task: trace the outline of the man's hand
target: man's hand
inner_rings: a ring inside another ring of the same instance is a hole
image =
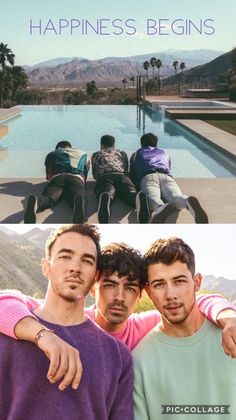
[[[63,379],[59,386],[59,390],[63,390],[70,385],[73,389],[77,389],[80,382],[83,368],[81,363],[79,351],[61,339],[50,331],[45,331],[43,335],[38,339],[37,344],[40,349],[43,350],[50,361],[49,369],[47,375],[47,377],[51,383],[54,383],[62,378]],[[22,319],[16,324],[14,332],[17,338],[23,340],[30,341],[36,344],[35,339],[36,335],[45,327],[35,318],[30,316]]]
[[[46,355],[50,361],[49,369],[47,375],[48,380],[52,383],[54,383],[59,380],[63,377],[63,379],[59,386],[59,388],[61,391],[65,389],[70,385],[75,391],[78,387],[81,379],[83,369],[80,358],[79,351],[73,347],[51,332],[45,332],[43,336],[39,338],[38,343],[38,347],[43,350]]]
[[[223,329],[222,334],[222,344],[225,354],[231,356],[232,358],[236,358],[236,312],[230,309],[227,309],[220,312],[217,318],[217,321],[221,328]]]

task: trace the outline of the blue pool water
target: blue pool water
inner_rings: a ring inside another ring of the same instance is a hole
[[[8,133],[0,141],[0,177],[45,177],[44,160],[47,153],[54,149],[57,142],[64,139],[69,140],[73,146],[87,151],[89,155],[99,149],[100,137],[104,134],[110,134],[116,137],[116,146],[128,152],[128,156],[139,147],[140,136],[145,132],[155,132],[159,137],[159,147],[165,148],[172,159],[172,170],[174,177],[203,178],[223,178],[236,176],[236,167],[223,155],[173,121],[167,118],[160,112],[156,112],[136,106],[98,105],[79,106],[21,106],[22,114],[1,124],[8,126]]]

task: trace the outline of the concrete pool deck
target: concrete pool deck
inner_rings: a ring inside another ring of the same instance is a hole
[[[0,109],[0,122],[4,120],[10,119],[11,118],[21,113],[21,109],[17,107],[11,107],[13,108]]]
[[[192,179],[183,178],[176,179],[184,194],[197,196],[209,217],[209,223],[236,223],[236,178],[220,179]],[[43,179],[28,179],[2,178],[0,181],[0,197],[1,202],[0,213],[0,223],[23,223],[23,215],[26,202],[25,197],[34,192],[41,192],[45,183]],[[71,219],[72,211],[64,201],[61,201],[52,209],[47,210],[37,215],[37,223],[70,223]],[[125,205],[120,200],[116,199],[112,206],[110,223],[137,223],[136,218],[136,212],[131,210]],[[87,209],[88,222],[93,223],[98,223],[97,214],[97,201],[94,192],[95,183],[91,179],[88,180],[86,192],[88,202]],[[180,212],[177,223],[195,223],[190,213],[185,209]]]
[[[196,119],[192,120],[188,119],[187,120],[183,119],[178,119],[175,121],[182,126],[188,129],[195,134],[196,133],[202,138],[206,140],[213,145],[221,150],[225,152],[231,157],[236,159],[236,136],[226,132],[225,131],[205,122],[201,120]]]
[[[167,116],[173,118],[177,123],[186,128],[194,134],[196,134],[216,147],[234,159],[236,156],[236,136],[233,135],[210,124],[205,121],[202,121],[201,118],[207,119],[212,119],[221,117],[220,119],[228,118],[236,120],[236,104],[229,102],[229,104],[235,107],[235,109],[231,108],[227,109],[220,109],[213,110],[209,108],[204,110],[196,109],[183,109],[179,108],[175,109],[167,109],[166,112]],[[152,105],[158,105],[173,101],[177,103],[188,102],[192,103],[193,101],[189,98],[173,97],[161,97],[158,99],[155,97],[148,97],[145,101]],[[199,99],[195,99],[196,104],[204,102],[209,102],[209,100]]]

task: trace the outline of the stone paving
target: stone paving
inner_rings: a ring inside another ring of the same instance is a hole
[[[197,196],[208,215],[210,223],[236,223],[236,178],[222,179],[190,179],[182,178],[176,180],[184,194]],[[9,178],[7,179],[1,179],[0,190],[0,223],[23,223],[23,215],[26,202],[25,197],[32,193],[42,192],[45,181],[41,179],[19,179]],[[52,209],[47,210],[37,215],[37,223],[71,223],[72,211],[64,201],[61,201]],[[136,215],[136,211],[130,209],[117,198],[112,206],[110,223],[137,223]],[[88,222],[94,223],[98,223],[97,214],[97,201],[94,192],[95,182],[90,179],[87,184],[86,192],[87,200],[87,212]],[[184,209],[180,212],[177,223],[194,223],[194,220],[188,211]]]

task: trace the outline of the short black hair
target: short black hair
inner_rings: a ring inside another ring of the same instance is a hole
[[[56,148],[56,149],[61,148],[67,148],[67,147],[71,148],[72,146],[70,142],[68,141],[64,141],[66,140],[62,141],[61,141],[57,143]]]
[[[101,274],[110,275],[116,272],[118,273],[118,277],[127,276],[128,280],[131,281],[138,280],[140,289],[141,291],[144,287],[146,282],[146,278],[144,278],[144,273],[141,253],[139,251],[124,243],[112,243],[102,248],[98,264],[98,269],[100,270]]]
[[[48,238],[46,242],[45,249],[46,260],[50,260],[51,254],[51,250],[57,238],[64,234],[68,232],[73,232],[77,233],[81,235],[90,237],[93,241],[96,247],[98,260],[99,260],[101,251],[100,244],[100,235],[99,230],[97,226],[92,224],[64,224],[66,225],[61,225],[60,227],[53,230]]]
[[[107,147],[113,147],[115,144],[115,138],[113,136],[109,135],[104,135],[102,136],[100,141],[102,146]]]
[[[142,148],[143,147],[152,146],[152,147],[156,147],[158,141],[158,137],[155,134],[151,133],[147,133],[143,135],[140,140]]]

